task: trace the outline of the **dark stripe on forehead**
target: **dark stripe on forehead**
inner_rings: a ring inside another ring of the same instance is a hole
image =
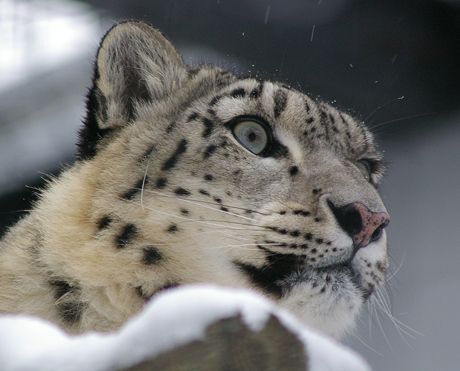
[[[255,99],[259,98],[261,96],[263,89],[263,85],[264,84],[260,83],[259,84],[256,88],[252,90],[249,96],[250,98]]]
[[[287,94],[285,90],[283,89],[279,89],[275,92],[274,97],[274,114],[275,118],[277,118],[282,114],[286,107],[287,103]]]
[[[206,118],[203,119],[203,123],[205,127],[205,128],[202,134],[203,138],[206,138],[210,136],[212,132],[213,126],[214,128],[214,123],[210,120]]]
[[[188,140],[185,139],[181,140],[178,146],[175,151],[167,161],[166,160],[164,164],[163,163],[162,170],[165,171],[169,170],[175,166],[181,155],[182,155],[186,152],[187,146],[187,141]]]
[[[236,98],[244,98],[246,94],[246,91],[242,88],[236,88],[238,89],[234,89],[231,93],[231,97]]]

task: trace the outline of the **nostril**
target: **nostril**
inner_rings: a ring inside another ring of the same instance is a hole
[[[360,213],[354,206],[354,204],[349,204],[345,206],[341,207],[337,207],[328,199],[328,204],[341,228],[351,236],[358,234],[363,228],[363,221]]]
[[[387,227],[389,223],[390,222],[386,220],[375,229],[371,236],[370,241],[371,242],[377,241],[382,235],[383,231],[383,229]]]
[[[383,226],[379,226],[373,233],[371,236],[371,237],[370,241],[373,242],[377,240],[381,237],[383,230]]]

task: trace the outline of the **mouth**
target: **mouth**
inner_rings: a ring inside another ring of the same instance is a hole
[[[372,294],[373,290],[366,289],[362,286],[360,275],[352,266],[352,260],[351,258],[346,261],[321,267],[308,267],[300,258],[302,257],[292,254],[272,254],[270,259],[269,264],[259,267],[253,265],[240,262],[234,262],[237,267],[241,270],[249,277],[253,284],[266,293],[278,299],[288,296],[293,289],[301,285],[308,285],[312,290],[317,291],[319,294],[329,292],[336,293],[337,295],[344,294],[351,290],[361,292],[361,295],[365,301]]]

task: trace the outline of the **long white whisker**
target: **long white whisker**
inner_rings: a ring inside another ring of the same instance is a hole
[[[154,191],[150,190],[145,190],[149,192],[169,198],[178,199],[180,199],[182,203],[183,202],[189,203],[198,206],[216,211],[237,217],[249,220],[254,220],[251,218],[247,217],[227,211],[220,210],[209,206],[203,205],[201,204],[204,203],[211,203],[215,205],[220,205],[220,204],[204,201],[194,200],[184,199]],[[221,205],[224,206],[228,206],[226,205]],[[231,207],[233,206],[229,206],[227,207]]]
[[[146,170],[145,170],[142,184],[141,191],[141,207],[144,212],[143,200],[145,185],[145,183],[149,166],[149,163],[147,163]]]

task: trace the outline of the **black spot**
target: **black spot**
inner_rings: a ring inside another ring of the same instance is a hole
[[[328,120],[327,119],[327,115],[321,108],[320,110],[320,120],[323,125],[327,125]]]
[[[309,113],[311,109],[310,108],[309,103],[308,105],[308,101],[305,101],[305,108],[307,113]]]
[[[169,170],[175,166],[181,155],[182,155],[186,152],[187,146],[187,141],[188,140],[184,139],[180,141],[180,142],[174,153],[171,156],[163,165],[161,169],[161,170],[165,171]]]
[[[307,217],[308,216],[311,214],[309,211],[303,210],[294,210],[293,213],[295,215],[299,215]]]
[[[166,133],[168,134],[172,132],[176,126],[176,123],[172,123],[168,125],[166,129]]]
[[[196,66],[192,67],[188,67],[187,69],[187,73],[190,78],[192,78],[194,77],[200,72],[201,68]]]
[[[376,265],[376,267],[380,272],[385,273],[387,269],[386,265],[380,262],[377,262]]]
[[[219,95],[217,96],[215,96],[211,101],[209,104],[210,106],[214,106],[221,98],[221,96]]]
[[[274,97],[274,106],[275,104],[274,110],[274,114],[275,118],[278,118],[282,113],[285,109],[287,104],[287,94],[283,89],[279,89],[275,92]]]
[[[67,294],[73,292],[74,289],[72,287],[67,281],[60,279],[50,279],[49,283],[54,289],[55,290],[54,299],[57,301]]]
[[[231,96],[234,98],[244,98],[246,94],[246,91],[242,88],[237,88],[231,92]]]
[[[317,129],[315,128],[317,127],[313,127],[310,129],[310,133],[315,133]]]
[[[144,153],[141,158],[141,161],[143,161],[151,156],[151,155],[154,151],[155,149],[154,145],[153,145],[149,147]]]
[[[292,230],[289,234],[293,237],[297,237],[300,236],[301,233],[299,232],[301,231],[295,230],[293,232]]]
[[[313,191],[313,195],[314,193],[315,195],[321,192],[323,190],[321,189],[313,189],[312,193]]]
[[[278,233],[283,234],[281,235],[286,235],[288,233],[286,229],[282,229],[278,230]]]
[[[196,120],[199,116],[199,114],[195,112],[193,113],[188,117],[187,122],[190,122]]]
[[[204,159],[205,158],[209,158],[215,151],[217,147],[216,145],[209,145],[205,150],[203,154]]]
[[[103,231],[101,230],[108,228],[109,226],[112,222],[113,221],[111,217],[109,216],[103,216],[97,223],[97,227],[99,231]]]
[[[160,189],[164,189],[165,188],[167,183],[167,179],[163,177],[162,178],[158,178],[156,182],[156,188]]]
[[[229,211],[228,208],[221,206],[220,209],[221,211],[228,212]]]
[[[121,196],[121,197],[126,200],[133,200],[138,193],[141,192],[142,189],[148,181],[148,177],[146,177],[141,179],[135,184],[136,185]]]
[[[323,239],[319,238],[317,240],[316,238],[316,242],[319,244],[321,244],[325,241]]]
[[[280,211],[279,214],[281,215],[285,215],[286,213],[286,211]]]
[[[211,181],[213,180],[213,176],[209,174],[206,174],[204,177],[205,180],[207,181]]]
[[[210,196],[210,193],[208,191],[201,189],[200,188],[199,193],[207,196]]]
[[[49,284],[54,288],[55,292],[54,297],[55,301],[55,305],[58,311],[59,315],[63,318],[64,322],[70,325],[78,323],[80,320],[84,306],[82,302],[79,299],[81,289],[78,286],[69,284],[67,281],[60,279],[50,279]]]
[[[212,198],[218,203],[222,203],[222,200],[220,198],[216,197]]]
[[[131,224],[126,224],[128,225],[125,225],[121,233],[121,234],[116,237],[116,246],[119,248],[123,248],[128,244],[132,241],[131,240],[137,236],[137,229],[135,225]]]
[[[206,118],[204,118],[203,121],[203,123],[205,127],[205,129],[202,134],[202,137],[205,138],[209,137],[211,135],[213,127],[214,127],[214,123],[210,120]]]
[[[262,250],[266,251],[267,255],[268,264],[258,267],[251,264],[235,261],[234,264],[250,278],[252,282],[267,292],[279,298],[283,295],[283,289],[282,284],[280,281],[293,273],[299,268],[300,258],[293,254],[280,254],[269,251],[260,246]]]
[[[135,287],[135,289],[137,293],[144,301],[147,301],[153,296],[151,295],[146,294],[142,287],[143,286],[137,286],[139,287]]]
[[[250,95],[250,98],[255,99],[259,98],[262,92],[263,86],[263,84],[259,84],[259,86],[251,91]]]
[[[192,193],[191,192],[183,188],[180,187],[176,189],[175,190],[174,192],[178,195],[181,196],[188,196]]]
[[[184,215],[189,215],[189,211],[188,210],[183,208],[183,209],[180,210],[181,214]]]
[[[151,265],[156,264],[163,259],[163,257],[159,250],[155,247],[153,246],[149,246],[151,247],[144,248],[143,251],[143,263],[146,265]]]
[[[304,235],[304,237],[307,241],[311,241],[313,237],[312,233],[308,233]]]
[[[314,221],[318,223],[321,221],[321,218],[316,217],[315,219],[314,217]]]
[[[174,233],[178,231],[178,228],[176,224],[172,224],[172,225],[168,227],[167,232],[170,233]]]
[[[289,170],[290,175],[293,176],[297,174],[299,170],[297,166],[292,166]]]

